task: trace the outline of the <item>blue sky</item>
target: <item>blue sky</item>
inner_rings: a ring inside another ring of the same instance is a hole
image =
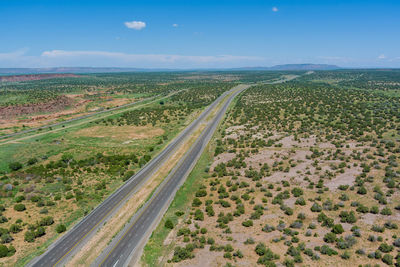
[[[157,1],[153,0],[139,1],[32,0],[0,0],[0,67],[43,67],[66,66],[167,68],[194,68],[260,66],[293,63],[316,63],[335,64],[345,67],[400,67],[400,1],[338,0],[298,0],[286,1],[282,0],[210,1]]]

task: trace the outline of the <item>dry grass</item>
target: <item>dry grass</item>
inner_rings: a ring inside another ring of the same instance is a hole
[[[124,126],[96,126],[85,128],[74,133],[75,136],[80,136],[100,138],[113,139],[121,141],[128,141],[134,139],[142,139],[155,137],[164,134],[164,130],[160,128],[156,127],[148,126],[132,126],[126,125]]]
[[[185,153],[195,141],[200,134],[205,125],[201,124],[194,134],[182,145],[178,149],[148,181],[141,187],[139,191],[135,193],[107,223],[100,229],[98,231],[94,237],[86,243],[84,247],[70,260],[66,266],[89,266],[106,247],[109,242],[120,230],[129,219],[146,200],[150,194],[164,179]]]

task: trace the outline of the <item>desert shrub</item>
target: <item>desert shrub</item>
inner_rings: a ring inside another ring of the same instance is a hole
[[[61,233],[66,231],[66,226],[63,224],[58,224],[55,229],[57,233]]]
[[[243,222],[242,221],[242,225],[245,227],[249,227],[253,226],[253,221],[251,220],[247,220]]]
[[[35,238],[35,233],[31,230],[29,230],[25,232],[24,236],[24,240],[27,242],[34,242]]]
[[[385,254],[382,258],[382,261],[388,265],[392,265],[393,263],[393,256],[389,254]]]
[[[2,244],[0,246],[0,258],[6,257],[8,254],[8,250],[7,246],[6,246]]]
[[[14,205],[14,210],[19,211],[20,212],[25,210],[26,208],[24,204],[19,203],[19,204]]]
[[[314,212],[321,212],[322,210],[322,208],[319,204],[315,203],[314,203],[311,208],[311,211]]]
[[[22,168],[24,166],[19,162],[12,162],[9,164],[9,168],[13,171],[16,171]]]
[[[172,220],[168,219],[165,221],[164,227],[169,229],[173,229],[174,228],[174,224],[173,224]]]
[[[199,207],[202,203],[200,199],[198,198],[194,198],[192,204],[193,207]]]
[[[344,232],[344,230],[341,224],[337,224],[333,226],[332,231],[332,232],[336,234],[340,234]]]
[[[195,212],[194,217],[195,220],[203,221],[204,220],[204,216],[203,212],[199,209],[198,208]]]

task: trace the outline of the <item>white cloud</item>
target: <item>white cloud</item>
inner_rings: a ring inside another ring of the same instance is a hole
[[[175,23],[176,24],[172,24],[173,27],[178,27],[179,25]]]
[[[382,54],[378,56],[378,59],[386,59],[386,56],[383,54]]]
[[[146,23],[141,21],[133,21],[129,22],[126,22],[124,23],[126,27],[132,29],[136,30],[140,30],[146,27]]]
[[[274,12],[278,12],[279,11],[277,7],[272,7],[272,11]]]

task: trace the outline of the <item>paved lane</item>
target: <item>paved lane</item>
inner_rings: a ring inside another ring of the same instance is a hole
[[[92,233],[100,227],[103,222],[113,214],[128,198],[148,178],[172,155],[175,150],[210,113],[213,108],[230,92],[235,89],[231,89],[231,91],[226,92],[222,95],[208,107],[204,110],[200,116],[193,122],[161,152],[141,169],[138,173],[133,176],[122,186],[105,200],[95,209],[85,217],[61,238],[48,248],[46,252],[32,261],[27,265],[36,267],[43,266],[43,267],[59,265],[63,265],[65,258],[76,252],[77,248],[86,242]]]
[[[178,163],[178,167],[173,170],[153,196],[139,212],[135,216],[129,227],[119,240],[110,244],[111,247],[107,248],[105,256],[102,254],[96,261],[97,265],[110,267],[125,266],[129,263],[131,257],[135,254],[135,250],[139,249],[147,239],[153,229],[172,200],[178,188],[182,184],[202,153],[205,147],[208,143],[224,115],[229,105],[237,94],[250,87],[246,85],[241,85],[236,88],[236,92],[229,97],[213,119],[197,140],[192,146],[190,150],[185,154],[183,159]]]

